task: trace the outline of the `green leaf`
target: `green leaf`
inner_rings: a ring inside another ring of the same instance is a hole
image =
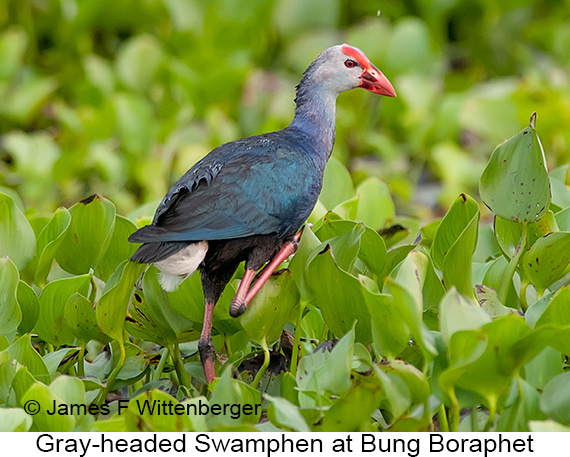
[[[35,379],[46,384],[50,382],[50,374],[48,368],[39,354],[32,346],[30,333],[21,337],[11,344],[7,350],[10,360],[15,360],[26,367]]]
[[[305,420],[299,411],[299,407],[286,400],[286,399],[265,394],[264,397],[270,403],[267,415],[269,420],[275,425],[290,431],[305,432],[309,432],[311,431]]]
[[[366,430],[366,426],[370,423],[370,416],[376,408],[375,394],[374,390],[360,386],[350,390],[347,395],[335,402],[326,412],[322,421],[322,432],[354,432]]]
[[[551,324],[563,326],[570,326],[570,286],[567,285],[558,290],[552,297],[546,308],[536,322],[534,329],[539,329],[540,327],[547,326]]]
[[[129,261],[125,261],[115,271],[107,283],[103,294],[96,308],[96,314],[97,322],[101,330],[107,335],[116,340],[123,340],[123,331],[126,313],[133,296],[136,283],[145,269],[147,265]]]
[[[88,273],[96,268],[109,245],[113,231],[115,216],[115,207],[111,202],[99,195],[96,194],[72,206],[69,211],[71,215],[71,222],[56,253],[56,259],[60,266],[67,272],[78,275]]]
[[[548,416],[564,425],[570,425],[570,396],[568,396],[568,392],[570,389],[570,372],[566,372],[555,377],[545,386],[543,393],[540,399],[540,407]]]
[[[63,404],[62,399],[53,394],[47,386],[37,381],[26,393],[21,401],[24,404],[29,401],[35,401],[38,405],[38,413],[33,416],[34,425],[32,431],[53,432],[68,432],[73,430],[75,426],[75,419],[73,415],[51,414],[47,413],[53,410],[55,403],[56,407]]]
[[[162,57],[162,52],[160,44],[153,35],[135,35],[125,42],[117,54],[116,65],[118,75],[122,82],[130,89],[141,92],[148,90],[154,81],[155,76]]]
[[[22,408],[0,408],[0,432],[26,432],[31,428],[33,421],[32,417],[26,413]]]
[[[320,201],[324,204],[327,209],[331,210],[341,203],[354,197],[354,188],[352,183],[352,179],[348,171],[340,161],[332,156],[327,163],[323,179],[323,185],[321,193],[319,197]]]
[[[137,226],[131,221],[121,216],[116,215],[112,236],[109,245],[99,263],[97,270],[98,276],[106,282],[118,266],[125,260],[131,257],[137,249],[140,244],[128,242],[128,238],[133,232],[137,230]]]
[[[20,279],[18,284],[17,293],[17,297],[18,303],[22,312],[22,319],[18,328],[18,332],[21,334],[31,332],[36,323],[39,315],[39,298],[31,287]],[[2,281],[0,278],[0,284]]]
[[[537,290],[542,291],[563,277],[567,272],[567,268],[570,263],[570,232],[553,232],[537,240],[524,255],[522,262],[525,273]]]
[[[66,325],[77,340],[85,343],[93,339],[101,341],[105,341],[97,324],[95,311],[92,303],[85,297],[79,293],[75,293],[68,298],[64,311],[64,317]]]
[[[38,265],[36,270],[34,282],[39,285],[44,284],[51,268],[53,260],[59,247],[64,240],[64,236],[71,222],[71,216],[68,210],[64,208],[58,208],[48,224],[44,227],[39,236],[37,241],[36,252],[39,258]]]
[[[461,295],[453,288],[447,292],[440,305],[440,322],[441,332],[444,340],[448,345],[454,333],[466,330],[476,330],[491,321],[490,317],[475,301]]]
[[[149,406],[161,404],[172,404],[174,409],[179,404],[178,400],[166,393],[154,389],[142,393],[129,401],[128,410],[122,413],[125,418],[125,424],[128,431],[160,432],[187,431],[192,430],[190,418],[186,415],[166,414],[158,414],[156,409],[150,409]]]
[[[306,276],[307,283],[313,292],[317,303],[322,312],[324,320],[334,334],[338,337],[347,334],[356,321],[356,333],[358,341],[366,345],[371,343],[370,316],[361,291],[362,285],[359,280],[340,269],[332,255],[331,249],[327,247],[324,251],[314,257],[307,267]]]
[[[548,209],[550,202],[550,184],[543,149],[534,125],[536,118],[534,113],[530,125],[513,137],[496,148],[491,157],[480,179],[480,191],[481,197],[487,206],[496,214],[504,218],[521,222],[534,222],[541,218]]]
[[[361,183],[356,190],[356,195],[359,197],[355,219],[364,223],[369,227],[375,230],[381,229],[395,217],[395,207],[386,184],[377,178],[371,177]]]
[[[447,288],[455,286],[460,293],[469,296],[473,296],[472,271],[472,258],[477,245],[478,225],[480,214],[478,207],[475,201],[463,193],[454,203],[439,226],[432,247],[432,258],[436,266],[442,270],[444,283]]]
[[[264,339],[269,346],[280,338],[285,324],[293,314],[292,314],[299,303],[300,295],[292,274],[289,270],[284,270],[277,276],[270,277],[263,287],[248,307],[246,311],[240,318],[241,325],[248,334],[251,339],[258,343]]]
[[[8,257],[0,258],[0,336],[6,335],[16,330],[22,321],[22,311],[18,303],[17,296],[17,292],[19,281],[19,274],[15,264]]]
[[[87,296],[91,278],[90,274],[75,277],[66,278],[50,282],[43,290],[39,299],[40,307],[40,311],[36,325],[35,330],[42,339],[56,346],[65,344],[70,345],[74,344],[75,337],[65,322],[64,316],[67,302],[72,295],[76,293]]]
[[[0,193],[0,257],[9,256],[20,271],[30,262],[34,255],[36,243],[35,235],[28,221],[24,215],[16,206],[13,199],[4,193]]]

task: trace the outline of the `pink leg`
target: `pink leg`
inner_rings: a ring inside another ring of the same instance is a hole
[[[246,269],[235,296],[232,300],[230,305],[229,312],[232,317],[237,317],[243,313],[240,309],[246,299],[247,294],[250,286],[255,276],[255,270],[250,269]]]
[[[206,303],[204,320],[202,332],[198,344],[201,361],[208,385],[215,377],[215,368],[214,364],[215,360],[215,350],[212,342],[211,333],[213,313],[215,303]]]
[[[244,284],[244,280],[243,280],[238,289],[238,292],[232,302],[230,310],[231,317],[237,317],[245,312],[249,304],[265,283],[274,272],[280,264],[297,250],[299,241],[303,231],[302,228],[294,237],[292,241],[285,242],[280,250],[267,266],[263,269],[259,278],[243,298],[243,290],[240,296],[240,290]],[[246,270],[246,274],[253,271],[254,270]],[[248,288],[251,281],[248,276],[249,282],[247,285]],[[247,277],[244,274],[244,279]],[[237,300],[239,295],[239,301]]]

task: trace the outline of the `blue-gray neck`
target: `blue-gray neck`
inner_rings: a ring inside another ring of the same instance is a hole
[[[338,94],[326,88],[312,80],[306,73],[297,89],[296,106],[295,116],[288,128],[300,131],[306,138],[307,144],[313,151],[315,155],[314,159],[318,166],[323,170],[325,165],[331,154],[333,148],[335,137],[335,122],[336,100]]]

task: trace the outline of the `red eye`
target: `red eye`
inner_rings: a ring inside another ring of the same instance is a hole
[[[350,59],[347,59],[344,63],[346,67],[351,68],[355,67],[357,65],[356,62]]]

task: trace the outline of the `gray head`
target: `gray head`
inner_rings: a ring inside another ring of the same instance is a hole
[[[344,44],[331,47],[323,51],[310,65],[305,72],[297,90],[301,93],[305,86],[320,87],[337,95],[341,92],[359,87],[363,88],[371,92],[395,98],[396,94],[390,82],[370,61],[362,51],[357,48]]]

